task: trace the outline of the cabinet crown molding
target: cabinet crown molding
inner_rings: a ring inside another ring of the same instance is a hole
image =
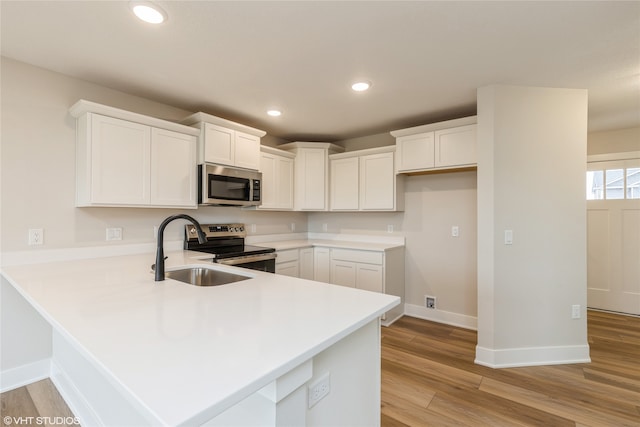
[[[69,112],[76,119],[87,113],[93,113],[105,116],[137,123],[158,128],[195,136],[199,135],[199,130],[192,127],[157,118],[112,107],[86,100],[80,99],[75,104],[70,107]]]
[[[342,147],[333,143],[321,142],[301,141],[298,141],[279,145],[277,148],[284,150],[293,150],[303,148],[317,148],[324,149],[328,150],[329,154],[340,153],[346,150]]]
[[[378,154],[391,152],[395,153],[396,149],[396,145],[389,145],[391,146],[386,146],[360,150],[343,152],[344,153],[338,153],[330,155],[330,159],[336,159],[362,156],[374,154]]]
[[[187,117],[181,121],[182,124],[191,126],[195,124],[203,123],[208,123],[221,126],[226,128],[256,136],[261,138],[266,135],[266,132],[255,128],[225,119],[201,112],[197,112]]]
[[[391,131],[390,134],[395,137],[399,137],[446,129],[473,124],[477,124],[477,116],[470,116],[467,117],[434,123],[398,130]]]
[[[293,159],[295,158],[295,154],[288,151],[283,150],[269,146],[263,145],[260,146],[260,151],[264,153],[267,153]]]

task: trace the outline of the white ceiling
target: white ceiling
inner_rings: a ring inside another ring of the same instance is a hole
[[[640,126],[640,2],[481,2],[319,1],[277,2],[157,1],[170,17],[160,26],[145,25],[133,16],[126,1],[1,1],[1,55],[192,111],[203,111],[263,129],[272,135],[291,140],[339,140],[475,114],[476,89],[489,83],[589,89],[589,131],[595,131]],[[370,92],[352,93],[350,83],[361,78],[374,82]],[[274,106],[285,112],[280,118],[267,117],[265,111]]]

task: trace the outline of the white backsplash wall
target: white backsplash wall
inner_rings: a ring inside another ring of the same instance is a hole
[[[317,212],[309,213],[308,224],[310,232],[323,232],[325,224],[328,233],[371,234],[387,234],[389,225],[393,226],[394,232],[406,236],[406,303],[424,307],[424,295],[437,297],[437,309],[465,316],[477,317],[477,296],[476,261],[477,247],[476,172],[447,173],[407,177],[405,181],[405,212],[391,213],[357,213]],[[451,226],[459,226],[459,237],[451,237]]]
[[[75,119],[68,114],[68,108],[81,98],[127,110],[177,122],[193,112],[165,105],[2,57],[1,70],[1,139],[2,147],[1,156],[0,252],[30,251],[91,246],[155,242],[154,229],[167,216],[178,213],[186,213],[203,222],[243,222],[256,225],[256,235],[289,232],[293,222],[297,232],[306,231],[306,214],[246,211],[238,208],[207,207],[194,210],[153,209],[149,208],[75,208]],[[176,221],[166,228],[165,241],[182,240],[184,221]],[[44,232],[44,246],[27,246],[27,233],[29,228],[42,228]],[[106,227],[122,227],[124,240],[106,242]]]

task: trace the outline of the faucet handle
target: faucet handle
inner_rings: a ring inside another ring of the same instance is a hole
[[[155,263],[151,265],[151,270],[154,271],[155,271],[156,265]],[[168,259],[168,256],[166,256],[165,255],[164,260]]]

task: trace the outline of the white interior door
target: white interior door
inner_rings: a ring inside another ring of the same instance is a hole
[[[587,241],[588,263],[588,307],[640,315],[640,159],[627,159],[625,160],[590,162],[587,169]]]

